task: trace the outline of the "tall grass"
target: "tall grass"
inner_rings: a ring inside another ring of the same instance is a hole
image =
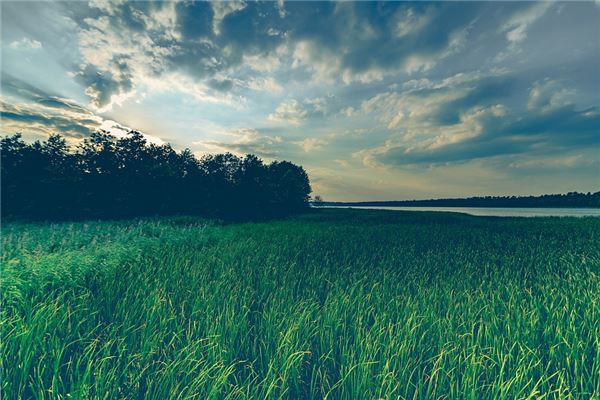
[[[3,399],[117,399],[267,399],[485,399],[596,398],[600,395],[599,312],[600,288],[600,219],[546,218],[542,219],[478,218],[455,214],[335,210],[319,210],[305,216],[277,222],[222,225],[186,218],[42,225],[13,223],[3,226],[1,286],[1,387]]]

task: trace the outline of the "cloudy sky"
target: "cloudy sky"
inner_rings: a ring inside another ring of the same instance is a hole
[[[303,165],[309,173],[314,191],[328,200],[384,200],[496,194],[531,194],[600,190],[600,2],[504,2],[384,3],[358,2],[214,2],[2,2],[1,7],[1,134],[23,133],[27,139],[45,138],[51,132],[62,132],[74,143],[100,127],[120,135],[127,127],[143,131],[150,140],[170,142],[177,149],[189,148],[199,155],[216,152],[253,153],[267,160],[284,159]]]

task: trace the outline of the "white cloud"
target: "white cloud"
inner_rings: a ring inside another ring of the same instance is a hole
[[[104,130],[119,139],[127,137],[129,133],[132,129],[116,122],[112,120],[104,120],[100,126],[100,129]],[[167,143],[158,137],[142,132],[140,132],[147,141],[149,143],[157,145],[162,145]]]
[[[284,142],[282,136],[270,136],[262,134],[259,130],[252,128],[238,128],[230,130],[222,131],[218,134],[224,138],[221,140],[206,140],[194,142],[193,145],[200,146],[202,149],[195,154],[199,155],[218,152],[230,152],[240,156],[250,153],[269,158],[273,158],[279,154],[279,149]]]
[[[268,115],[268,120],[272,121],[288,123],[295,126],[300,126],[307,118],[315,116],[324,116],[327,112],[328,97],[307,98],[300,102],[294,99],[288,99],[283,101],[276,107],[275,112]]]
[[[344,168],[348,168],[350,167],[350,163],[348,160],[338,159],[334,159],[333,161],[341,167]]]
[[[355,108],[350,106],[351,107],[347,107],[341,110],[341,113],[347,117],[351,117],[355,115],[356,115],[357,112]]]
[[[365,151],[362,155],[366,165],[375,163],[376,155],[384,154],[391,151],[401,152],[407,155],[426,153],[439,150],[444,147],[471,139],[484,133],[485,124],[491,120],[503,117],[507,113],[506,108],[502,105],[498,104],[487,107],[482,107],[478,106],[468,110],[460,115],[457,123],[449,125],[416,125],[408,127],[409,135],[394,136],[386,141],[384,145],[370,150]]]
[[[77,145],[82,138],[97,130],[105,130],[117,138],[124,138],[132,129],[113,120],[106,120],[87,109],[80,106],[72,100],[58,97],[52,97],[39,102],[33,102],[25,104],[12,104],[5,102],[0,102],[0,110],[5,111],[16,117],[3,118],[1,132],[6,133],[22,132],[28,135],[47,136],[58,133],[64,135],[71,145]],[[148,142],[159,145],[166,144],[163,140],[156,136],[141,132]]]
[[[468,35],[476,19],[465,25],[457,25],[446,30],[445,44],[427,48],[427,40],[423,40],[424,47],[412,45],[418,35],[428,36],[427,29],[436,24],[436,18],[443,18],[435,7],[428,7],[421,11],[402,6],[395,14],[391,15],[386,27],[374,25],[370,19],[360,15],[359,9],[348,2],[336,3],[336,16],[340,22],[336,27],[341,33],[341,42],[336,49],[330,49],[319,41],[301,40],[293,44],[292,59],[292,68],[302,68],[310,72],[315,83],[322,84],[330,84],[340,81],[347,85],[356,82],[365,84],[382,80],[389,76],[403,72],[410,74],[431,70],[442,60],[464,48]],[[376,51],[379,43],[393,42],[398,51],[392,51],[388,48]],[[390,61],[395,58],[395,63]]]
[[[270,77],[264,77],[262,78],[251,78],[247,83],[247,87],[253,90],[259,91],[263,91],[271,93],[279,93],[284,89],[274,78]]]
[[[271,73],[277,70],[281,67],[281,60],[286,59],[290,56],[290,52],[287,46],[283,45],[277,47],[274,52],[267,54],[243,54],[243,65],[257,72],[266,73]]]
[[[35,50],[43,48],[41,42],[29,38],[23,37],[22,39],[15,41],[11,42],[9,46],[11,49],[20,50]]]
[[[336,72],[340,70],[341,64],[339,58],[332,54],[322,53],[320,47],[309,41],[299,41],[294,44],[292,55],[292,69],[296,69],[305,68],[313,73],[313,78],[316,82],[331,83],[335,81]]]
[[[305,140],[299,141],[291,142],[301,147],[304,151],[305,152],[310,152],[316,150],[317,150],[328,144],[328,141],[324,139],[318,138],[306,138]]]
[[[571,104],[575,94],[573,89],[566,88],[558,81],[550,79],[545,79],[545,80],[535,82],[529,93],[529,97],[527,105],[527,109],[547,113]]]
[[[103,94],[95,87],[91,86],[86,88],[84,93],[93,100],[90,105],[96,112],[103,113],[111,111],[114,105],[121,106],[127,100],[134,97],[137,93],[135,91],[123,92],[119,92],[110,96],[110,101],[106,105],[102,106],[100,105],[99,100]]]
[[[285,9],[285,7],[284,0],[277,0],[277,7],[280,18],[285,18],[288,14],[288,13]]]
[[[274,113],[268,115],[268,119],[272,121],[289,123],[293,125],[298,126],[308,117],[308,111],[302,107],[302,106],[297,100],[293,99],[288,99],[290,100],[285,100],[278,105]]]
[[[213,29],[216,35],[220,34],[220,26],[221,22],[227,15],[243,9],[247,6],[245,1],[239,1],[233,0],[231,1],[212,1],[211,3],[214,14],[213,23]]]
[[[458,143],[481,135],[484,131],[485,123],[491,119],[500,118],[506,115],[506,107],[500,104],[487,107],[483,107],[477,106],[460,115],[459,123],[447,126],[438,126],[436,136],[432,139],[419,144],[417,150],[435,150],[451,144]]]
[[[361,112],[367,115],[371,114],[389,129],[392,130],[402,127],[409,130],[421,127],[425,130],[431,126],[429,121],[430,117],[436,114],[440,107],[451,101],[465,96],[469,90],[468,88],[457,88],[450,90],[434,92],[429,95],[424,97],[420,97],[410,93],[387,92],[379,94],[363,102],[361,106]]]
[[[411,34],[415,34],[417,33],[428,24],[431,19],[431,15],[427,13],[419,13],[412,8],[401,8],[396,15],[395,28],[394,30],[395,34],[398,38],[402,38]]]
[[[526,10],[517,12],[503,25],[501,31],[505,33],[508,41],[513,44],[518,44],[527,38],[527,29],[536,21],[543,16],[552,4],[553,2],[545,1],[535,3]]]
[[[323,97],[317,97],[319,98],[307,99],[305,100],[305,104],[310,105],[312,108],[314,113],[318,113],[325,114],[327,110],[327,99]]]
[[[402,129],[405,135],[410,136],[421,135],[428,131],[432,131],[436,124],[435,117],[447,103],[463,98],[475,90],[480,83],[478,81],[484,78],[491,78],[504,75],[506,71],[496,70],[488,72],[485,76],[479,71],[474,71],[459,73],[442,79],[434,80],[425,78],[409,80],[403,83],[398,91],[389,91],[381,93],[362,102],[359,110],[350,107],[341,111],[348,116],[361,114],[374,117],[389,130],[395,130]]]

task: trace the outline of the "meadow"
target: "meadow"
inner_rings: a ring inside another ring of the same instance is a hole
[[[554,399],[587,399],[600,397],[600,218],[489,218],[442,213],[323,209],[279,221],[228,224],[188,217],[60,223],[3,223],[2,232],[1,308],[1,394],[3,399]]]

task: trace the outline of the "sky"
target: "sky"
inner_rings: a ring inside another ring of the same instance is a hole
[[[211,153],[255,154],[267,161],[288,160],[303,166],[308,171],[314,195],[336,201],[419,199],[481,195],[520,195],[600,190],[600,2],[236,2],[106,2],[96,0],[65,2],[1,1],[1,59],[0,102],[2,135],[21,132],[27,140],[45,139],[51,133],[63,133],[74,146],[93,131],[103,129],[122,137],[128,129],[141,130],[152,143],[171,143],[175,149],[189,148],[198,156]]]

